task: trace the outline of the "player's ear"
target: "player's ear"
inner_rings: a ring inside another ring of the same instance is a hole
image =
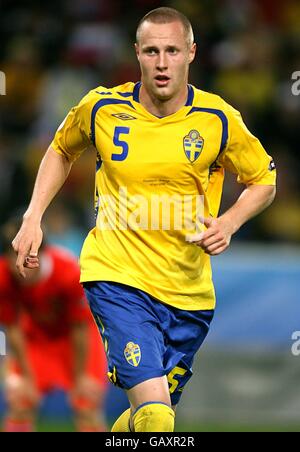
[[[140,51],[138,43],[135,43],[134,47],[135,46],[136,55],[138,60],[139,60],[139,57]]]
[[[193,43],[190,49],[189,54],[189,63],[192,63],[195,57],[196,52],[197,48],[196,43]]]

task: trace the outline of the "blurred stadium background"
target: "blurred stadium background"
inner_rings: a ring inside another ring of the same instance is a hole
[[[300,430],[300,358],[292,355],[292,333],[300,329],[300,162],[298,149],[300,140],[300,97],[292,94],[292,73],[300,69],[300,4],[298,0],[178,0],[161,2],[153,0],[110,1],[98,0],[53,0],[44,4],[38,1],[0,0],[0,70],[6,74],[6,95],[0,96],[0,218],[1,224],[12,210],[28,203],[38,164],[56,129],[69,109],[90,89],[101,84],[109,87],[129,80],[138,81],[139,71],[132,45],[138,20],[149,10],[159,6],[173,6],[191,18],[198,47],[197,58],[191,69],[191,82],[204,90],[216,92],[241,111],[246,122],[276,161],[278,172],[278,193],[275,203],[263,214],[243,227],[234,239],[231,249],[222,256],[213,259],[218,306],[211,332],[195,363],[195,375],[185,391],[178,414],[178,431],[209,431]],[[46,222],[50,240],[66,246],[78,255],[85,233],[93,224],[93,186],[94,156],[87,151],[75,166],[63,190],[48,212]],[[70,413],[63,393],[58,392],[46,398],[42,407],[40,430],[71,430]],[[127,404],[122,392],[111,387],[107,396],[107,416],[110,422]],[[241,189],[231,177],[227,177],[222,209],[234,202]],[[0,397],[0,418],[4,406]]]

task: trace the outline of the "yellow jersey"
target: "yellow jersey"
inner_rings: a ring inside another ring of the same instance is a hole
[[[139,101],[140,83],[128,83],[112,88],[99,87],[89,92],[78,105],[71,110],[57,132],[51,145],[55,151],[64,156],[70,161],[75,161],[84,150],[92,144],[96,150],[95,206],[96,216],[96,225],[89,233],[84,243],[80,258],[81,270],[81,282],[94,281],[110,281],[125,284],[143,290],[162,302],[184,310],[206,310],[215,308],[215,295],[212,279],[210,258],[200,247],[187,242],[187,234],[200,231],[198,216],[217,216],[220,204],[225,169],[235,173],[242,184],[275,185],[275,173],[273,161],[256,138],[248,131],[239,113],[218,96],[198,89],[189,84],[186,104],[175,113],[165,117],[156,117],[146,110]]]

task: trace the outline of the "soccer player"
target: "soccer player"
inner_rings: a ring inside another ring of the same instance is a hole
[[[50,246],[43,246],[40,251],[40,268],[29,271],[25,280],[20,276],[15,267],[15,256],[11,246],[11,240],[17,231],[16,224],[9,221],[3,228],[3,240],[4,254],[0,259],[0,323],[5,327],[10,351],[6,361],[5,392],[8,408],[4,423],[4,432],[34,431],[38,407],[42,396],[56,388],[68,391],[71,404],[74,411],[77,431],[105,431],[105,425],[101,411],[106,385],[106,362],[104,350],[98,338],[99,334],[86,302],[82,288],[79,282],[79,268],[75,258],[63,249]]]
[[[275,164],[257,139],[246,128],[239,113],[218,96],[198,89],[188,83],[189,64],[195,59],[196,46],[191,25],[187,18],[175,9],[159,8],[148,13],[138,24],[135,48],[141,71],[141,81],[111,88],[99,87],[89,92],[69,114],[59,128],[40,166],[31,202],[24,216],[23,224],[12,244],[18,255],[16,265],[21,275],[25,275],[24,267],[33,268],[39,264],[38,251],[42,238],[40,224],[43,213],[66,179],[74,162],[91,143],[96,148],[96,182],[95,195],[96,225],[87,236],[81,255],[81,280],[107,350],[110,380],[126,390],[131,406],[115,423],[111,431],[153,431],[170,432],[174,430],[175,410],[185,385],[191,376],[194,356],[208,333],[215,306],[215,295],[211,275],[210,256],[218,255],[228,248],[232,236],[244,223],[267,207],[275,196]],[[218,213],[225,170],[235,173],[245,189],[232,207],[219,217]],[[181,226],[178,221],[186,212],[188,216]],[[161,202],[159,208],[154,208],[158,197]],[[175,212],[181,200],[180,215]],[[203,213],[199,207],[199,196],[202,201]]]

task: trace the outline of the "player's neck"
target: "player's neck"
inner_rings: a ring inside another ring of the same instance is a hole
[[[186,104],[188,92],[187,84],[177,96],[173,98],[166,100],[161,100],[150,94],[142,84],[140,91],[140,96],[139,101],[147,111],[156,116],[161,117],[168,116],[175,113],[179,110]]]

